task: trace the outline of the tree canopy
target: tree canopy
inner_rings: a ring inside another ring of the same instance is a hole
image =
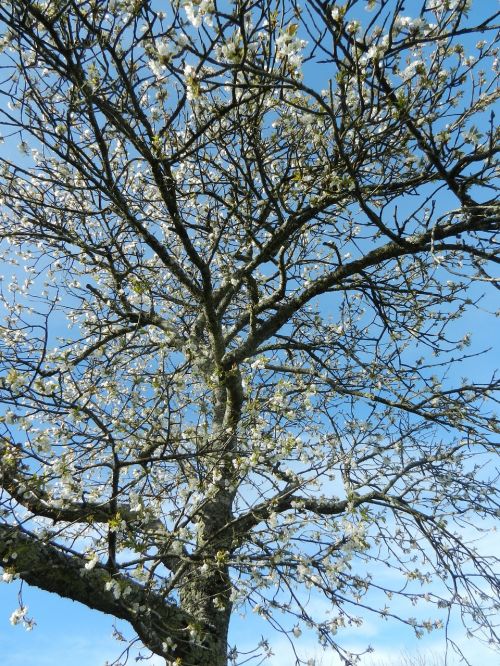
[[[357,659],[343,647],[342,627],[361,624],[367,613],[411,626],[418,635],[442,627],[456,610],[469,631],[498,646],[495,619],[499,599],[498,558],[473,542],[498,514],[494,399],[498,384],[491,358],[467,331],[492,303],[498,254],[499,214],[495,183],[498,14],[486,15],[488,3],[465,0],[348,0],[341,3],[316,0],[5,0],[0,4],[3,149],[0,176],[0,251],[11,277],[0,282],[2,302],[0,464],[0,562],[6,582],[17,578],[128,621],[148,650],[179,666],[224,666],[248,660],[227,639],[232,614],[253,611],[299,646],[301,630],[312,629],[350,665]],[[329,614],[314,610],[318,598],[328,601]],[[30,622],[22,606],[12,622]],[[401,611],[401,598],[418,609]],[[266,640],[255,647],[265,657]]]

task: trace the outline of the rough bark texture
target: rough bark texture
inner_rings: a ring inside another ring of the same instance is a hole
[[[220,539],[214,538],[212,544],[209,537],[206,545],[202,550],[205,560],[209,565],[191,566],[184,579],[180,596],[182,608],[196,619],[196,624],[207,627],[213,643],[213,649],[210,663],[214,666],[227,666],[227,640],[229,624],[231,613],[231,584],[227,564],[226,564],[228,549],[222,547],[224,542]],[[220,503],[214,503],[205,513],[203,518],[205,534],[216,534],[226,523],[224,515],[224,506]]]
[[[485,350],[461,332],[489,307],[482,286],[499,284],[491,268],[498,264],[499,210],[493,187],[497,138],[492,107],[496,99],[498,14],[474,18],[466,0],[231,1],[191,0],[0,0],[0,129],[8,152],[0,157],[0,274],[15,273],[11,281],[0,279],[0,566],[28,583],[128,621],[148,648],[175,666],[227,666],[228,630],[232,607],[254,610],[291,641],[310,629],[347,664],[357,661],[337,642],[340,628],[370,610],[379,618],[399,620],[421,635],[437,627],[454,604],[487,641],[498,642],[493,614],[498,610],[497,561],[473,550],[472,526],[482,532],[498,517],[497,478],[486,469],[496,446],[499,425],[492,399],[500,384],[496,375],[463,379],[462,369]],[[434,623],[401,614],[418,599],[434,605]],[[240,664],[265,656],[265,639]],[[319,596],[333,609],[325,618],[322,604],[308,603]],[[388,563],[392,565],[386,583],[377,574]]]
[[[156,654],[163,655],[170,660],[181,659],[182,666],[221,666],[225,664],[224,643],[214,629],[214,619],[220,617],[214,613],[197,613],[192,615],[120,574],[112,574],[100,565],[91,570],[86,570],[84,558],[63,553],[49,543],[44,543],[19,528],[0,525],[0,559],[4,568],[14,570],[24,582],[83,604],[88,607],[130,622],[144,644]],[[106,590],[106,584],[115,580],[121,589],[119,598],[112,590]],[[224,632],[224,626],[219,620],[216,629]],[[196,601],[193,597],[192,607],[196,610]],[[193,635],[196,626],[197,641]],[[176,647],[167,648],[168,642]]]

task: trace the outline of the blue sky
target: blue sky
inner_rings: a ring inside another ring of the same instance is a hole
[[[112,637],[114,625],[129,639],[133,637],[133,632],[127,624],[71,601],[23,585],[23,603],[29,607],[29,614],[37,623],[33,631],[28,632],[20,625],[14,627],[9,624],[10,613],[18,606],[19,581],[0,585],[0,652],[3,666],[50,666],[66,662],[71,654],[71,666],[101,666],[118,658],[126,644]],[[349,650],[364,650],[369,643],[377,651],[363,663],[375,665],[383,660],[396,666],[398,656],[404,651],[444,655],[444,631],[437,631],[418,642],[410,630],[393,622],[386,623],[369,616],[361,627],[347,628],[339,635],[340,643]],[[267,631],[264,622],[250,612],[245,618],[234,615],[230,643],[237,643],[240,650],[252,649],[262,636],[269,637],[274,655],[265,666],[291,666],[294,662],[293,652],[287,639]],[[498,654],[474,640],[467,639],[458,623],[451,623],[449,637],[458,642],[473,664],[484,666],[498,666]],[[301,657],[318,657],[318,666],[340,666],[338,659],[331,653],[322,654],[313,636],[305,634],[294,643]],[[500,544],[497,534],[492,531],[485,539],[485,547],[490,551]],[[156,657],[146,663],[152,666],[163,666],[163,660]],[[137,651],[133,652],[129,663],[133,664]],[[316,601],[326,609],[326,602]],[[449,664],[459,664],[452,659]]]
[[[88,609],[82,605],[23,585],[23,601],[29,608],[29,615],[37,622],[34,630],[28,633],[20,626],[12,627],[9,622],[10,615],[18,606],[19,581],[8,584],[0,584],[0,652],[3,666],[50,666],[67,663],[70,656],[72,666],[100,666],[117,658],[125,645],[112,637],[114,618]],[[438,632],[421,641],[416,641],[411,631],[400,625],[378,621],[374,618],[368,618],[363,626],[355,629],[347,629],[339,635],[339,640],[346,648],[363,649],[368,643],[377,649],[376,659],[395,660],[404,649],[444,653],[444,632]],[[255,616],[250,614],[244,618],[234,617],[230,642],[237,643],[240,649],[251,649],[262,635],[269,637],[275,655],[267,662],[267,666],[292,666],[293,654],[287,639],[266,632],[265,625]],[[484,666],[498,666],[498,655],[474,641],[466,639],[458,625],[451,625],[451,637],[461,645],[472,663]],[[489,346],[493,339],[489,321],[480,313],[476,313],[462,324],[473,332],[477,346]],[[321,656],[313,637],[306,634],[295,643],[301,656]],[[463,370],[474,368],[476,376],[491,371],[490,361],[480,358],[465,363]],[[500,551],[500,540],[493,531],[487,539],[490,552]],[[338,666],[339,662],[333,655],[327,654],[318,662],[323,666]],[[134,634],[125,622],[117,622],[116,627],[130,637]],[[164,661],[155,657],[149,664],[159,666]]]
[[[66,662],[71,655],[71,666],[104,666],[106,661],[111,662],[119,656],[124,645],[112,637],[114,621],[112,617],[90,610],[80,604],[25,587],[24,600],[37,624],[32,632],[27,632],[20,626],[12,627],[9,623],[9,615],[17,606],[18,584],[13,583],[0,586],[0,650],[3,666],[50,666]],[[377,649],[372,659],[386,660],[394,659],[405,650],[442,654],[444,649],[443,636],[438,634],[417,642],[408,631],[396,625],[368,622],[362,628],[346,630],[343,635],[345,646],[353,648],[363,648],[368,642]],[[238,640],[240,649],[251,648],[260,637],[263,628],[255,618],[251,617],[236,623],[232,634],[233,641]],[[458,629],[453,633],[474,663],[483,666],[498,666],[498,655],[473,641],[462,640]],[[271,642],[275,656],[268,661],[266,666],[291,666],[294,657],[287,640],[277,636]],[[313,639],[306,637],[296,642],[296,647],[303,656],[321,656],[320,651]],[[320,666],[337,666],[338,662],[333,655],[324,654]],[[130,638],[132,633],[124,622],[120,622],[116,626]],[[164,661],[156,658],[148,663],[152,666],[160,666]]]

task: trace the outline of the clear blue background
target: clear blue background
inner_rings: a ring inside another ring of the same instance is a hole
[[[9,624],[9,616],[18,606],[19,580],[7,585],[0,583],[0,666],[104,666],[106,661],[113,662],[127,645],[112,638],[114,624],[128,639],[133,637],[133,631],[125,622],[118,622],[112,617],[88,609],[82,605],[23,585],[23,603],[29,607],[28,615],[37,622],[33,631],[27,633],[21,624],[14,627]],[[362,649],[369,644],[376,648],[372,663],[384,662],[399,666],[398,657],[403,650],[444,654],[444,631],[436,632],[418,642],[410,630],[399,624],[368,617],[364,625],[339,632],[339,642],[347,648]],[[237,644],[241,650],[253,648],[262,636],[268,638],[275,654],[265,666],[292,666],[294,659],[289,643],[285,638],[267,631],[264,623],[251,613],[244,618],[234,616],[230,634],[230,644]],[[450,627],[450,638],[458,642],[474,666],[499,666],[499,657],[486,647],[465,637],[461,628],[457,624]],[[480,347],[489,347],[495,339],[491,318],[475,313],[459,325],[473,332],[473,342]],[[302,657],[318,656],[318,666],[336,666],[340,663],[334,655],[327,654],[322,657],[313,636],[304,634],[295,644]],[[464,375],[473,368],[476,379],[486,379],[491,371],[491,358],[481,357],[465,364],[457,370]],[[500,552],[500,540],[494,531],[487,537],[484,549],[492,553]],[[495,3],[487,0],[476,0],[476,6],[492,10]],[[155,657],[148,664],[152,666],[163,666],[165,660]],[[136,651],[131,653],[129,664],[135,663]],[[12,271],[12,267],[2,268],[7,277]],[[411,1],[406,10],[412,12]]]

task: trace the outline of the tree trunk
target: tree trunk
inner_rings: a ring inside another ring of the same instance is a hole
[[[241,377],[238,370],[224,373],[219,387],[214,414],[214,440],[215,444],[213,466],[218,472],[220,477],[213,497],[204,504],[199,513],[197,523],[198,532],[197,547],[200,557],[183,577],[180,593],[181,608],[196,619],[197,624],[204,627],[203,645],[207,645],[207,662],[202,664],[195,664],[191,666],[227,666],[228,652],[227,637],[232,608],[231,593],[232,589],[228,563],[229,557],[234,545],[227,527],[233,517],[232,508],[235,492],[232,485],[234,473],[232,462],[233,452],[237,444],[236,431],[241,411],[243,396]]]
[[[194,633],[202,626],[209,636],[203,636],[203,644],[207,646],[207,663],[185,666],[227,666],[227,655],[228,651],[227,638],[232,606],[231,597],[231,584],[227,562],[230,545],[228,535],[220,534],[231,518],[232,493],[222,492],[216,499],[204,508],[199,527],[199,546],[204,559],[192,567],[184,577],[180,597],[182,609],[196,619],[197,625],[192,628]]]

